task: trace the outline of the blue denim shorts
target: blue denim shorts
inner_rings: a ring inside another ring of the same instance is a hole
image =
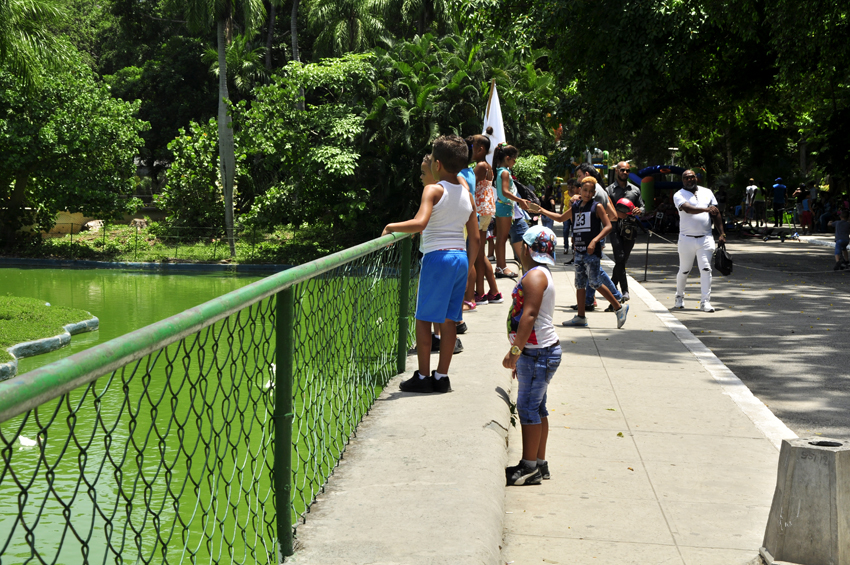
[[[516,364],[518,385],[517,412],[522,425],[535,425],[541,423],[541,418],[548,416],[546,404],[548,385],[560,365],[562,354],[560,342],[548,347],[535,349],[526,348],[519,357]]]
[[[593,255],[589,255],[585,252],[576,252],[575,257],[575,288],[578,290],[585,289],[589,286],[595,290],[603,283],[600,277],[601,272],[600,257]]]
[[[850,244],[850,241],[846,240],[836,240],[835,243],[835,255],[841,255],[843,251],[847,249],[848,244]]]
[[[510,243],[513,244],[523,241],[523,236],[529,228],[527,222],[522,218],[517,220],[513,220],[510,230]]]

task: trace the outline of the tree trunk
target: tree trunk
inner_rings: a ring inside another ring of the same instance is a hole
[[[7,248],[11,248],[15,244],[17,237],[17,231],[24,225],[24,209],[26,201],[26,188],[28,184],[29,172],[20,172],[15,175],[15,181],[10,192],[10,196],[6,209],[0,218],[0,234],[5,242]]]
[[[292,57],[293,61],[300,62],[300,54],[298,46],[298,40],[297,19],[300,0],[293,0],[291,16],[291,21]],[[300,98],[296,105],[296,109],[300,111],[304,109],[304,99],[305,95],[303,87],[299,87]]]
[[[273,42],[276,13],[276,7],[275,0],[270,3],[269,19],[268,32],[266,44],[265,59],[265,68],[270,74],[272,66],[271,57],[271,53]]]
[[[233,205],[233,190],[235,171],[235,150],[230,117],[227,110],[226,102],[229,98],[227,82],[225,26],[227,21],[221,17],[217,23],[217,39],[219,71],[219,90],[218,125],[220,156],[220,169],[223,186],[225,205],[225,228],[230,250],[231,257],[235,257]]]

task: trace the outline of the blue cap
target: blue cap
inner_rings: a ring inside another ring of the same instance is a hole
[[[557,246],[557,238],[554,232],[549,228],[543,226],[535,225],[528,229],[523,236],[523,241],[528,245],[532,259],[539,263],[551,265],[555,265],[555,250]]]

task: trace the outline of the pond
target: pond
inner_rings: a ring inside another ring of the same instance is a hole
[[[201,274],[161,274],[144,271],[124,271],[105,269],[40,269],[0,268],[0,294],[38,298],[52,304],[87,310],[100,319],[100,331],[73,336],[70,345],[62,349],[46,354],[19,360],[18,371],[19,375],[98,344],[151,324],[244,286],[263,277],[255,275],[237,275],[217,273]]]

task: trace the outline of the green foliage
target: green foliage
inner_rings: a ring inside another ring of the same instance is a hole
[[[223,194],[220,176],[217,125],[214,119],[205,124],[191,123],[188,131],[181,129],[179,136],[170,143],[168,148],[174,155],[174,160],[167,174],[167,182],[161,193],[155,197],[157,205],[168,212],[168,225],[180,228],[189,228],[198,227],[203,229],[214,228],[221,234],[224,229],[224,215]],[[245,158],[244,151],[241,151],[236,160],[241,166]]]
[[[42,74],[47,70],[58,70],[68,63],[65,51],[67,43],[64,36],[53,34],[53,28],[61,26],[66,15],[63,4],[55,0],[1,0],[0,5],[0,67],[16,77],[26,89],[31,91],[40,85]]]
[[[534,185],[536,189],[542,190],[546,183],[545,177],[545,173],[547,165],[547,157],[540,155],[520,155],[517,160],[515,165],[512,170],[519,181],[526,185],[530,184]]]
[[[342,58],[326,60],[318,64],[290,63],[270,85],[256,89],[256,99],[250,108],[241,103],[237,110],[236,120],[240,128],[239,143],[251,162],[256,194],[249,212],[243,218],[246,225],[268,229],[281,225],[299,224],[305,218],[330,224],[350,224],[366,206],[367,191],[357,188],[353,178],[361,155],[356,148],[363,132],[362,104],[352,98],[368,95],[373,75],[373,68],[369,56],[348,55]],[[309,102],[305,111],[297,110],[296,105],[300,98],[302,90],[307,93]]]
[[[149,126],[134,117],[139,103],[128,103],[112,98],[105,86],[96,82],[90,70],[77,60],[72,70],[44,75],[40,78],[41,88],[30,92],[21,81],[0,69],[0,199],[7,204],[0,219],[0,236],[9,243],[20,226],[35,222],[42,228],[52,227],[57,211],[66,210],[109,219],[125,211],[125,196],[133,187],[133,160],[142,142],[138,134]]]
[[[151,128],[141,134],[146,144],[140,156],[145,160],[168,159],[174,158],[167,146],[178,134],[179,129],[188,127],[190,122],[205,122],[215,115],[217,102],[215,83],[202,61],[205,46],[201,40],[174,35],[163,42],[140,66],[127,66],[110,75],[104,76],[104,80],[110,87],[112,95],[127,101],[140,100],[138,117],[150,123]]]
[[[11,361],[12,357],[6,352],[6,348],[22,343],[56,336],[64,333],[64,325],[83,321],[93,318],[91,314],[85,311],[61,306],[47,306],[43,300],[32,298],[5,296],[0,296],[0,363]]]
[[[316,34],[316,52],[321,56],[341,56],[347,53],[360,52],[374,45],[386,35],[383,15],[385,0],[325,0],[311,4],[308,13],[309,24]]]

